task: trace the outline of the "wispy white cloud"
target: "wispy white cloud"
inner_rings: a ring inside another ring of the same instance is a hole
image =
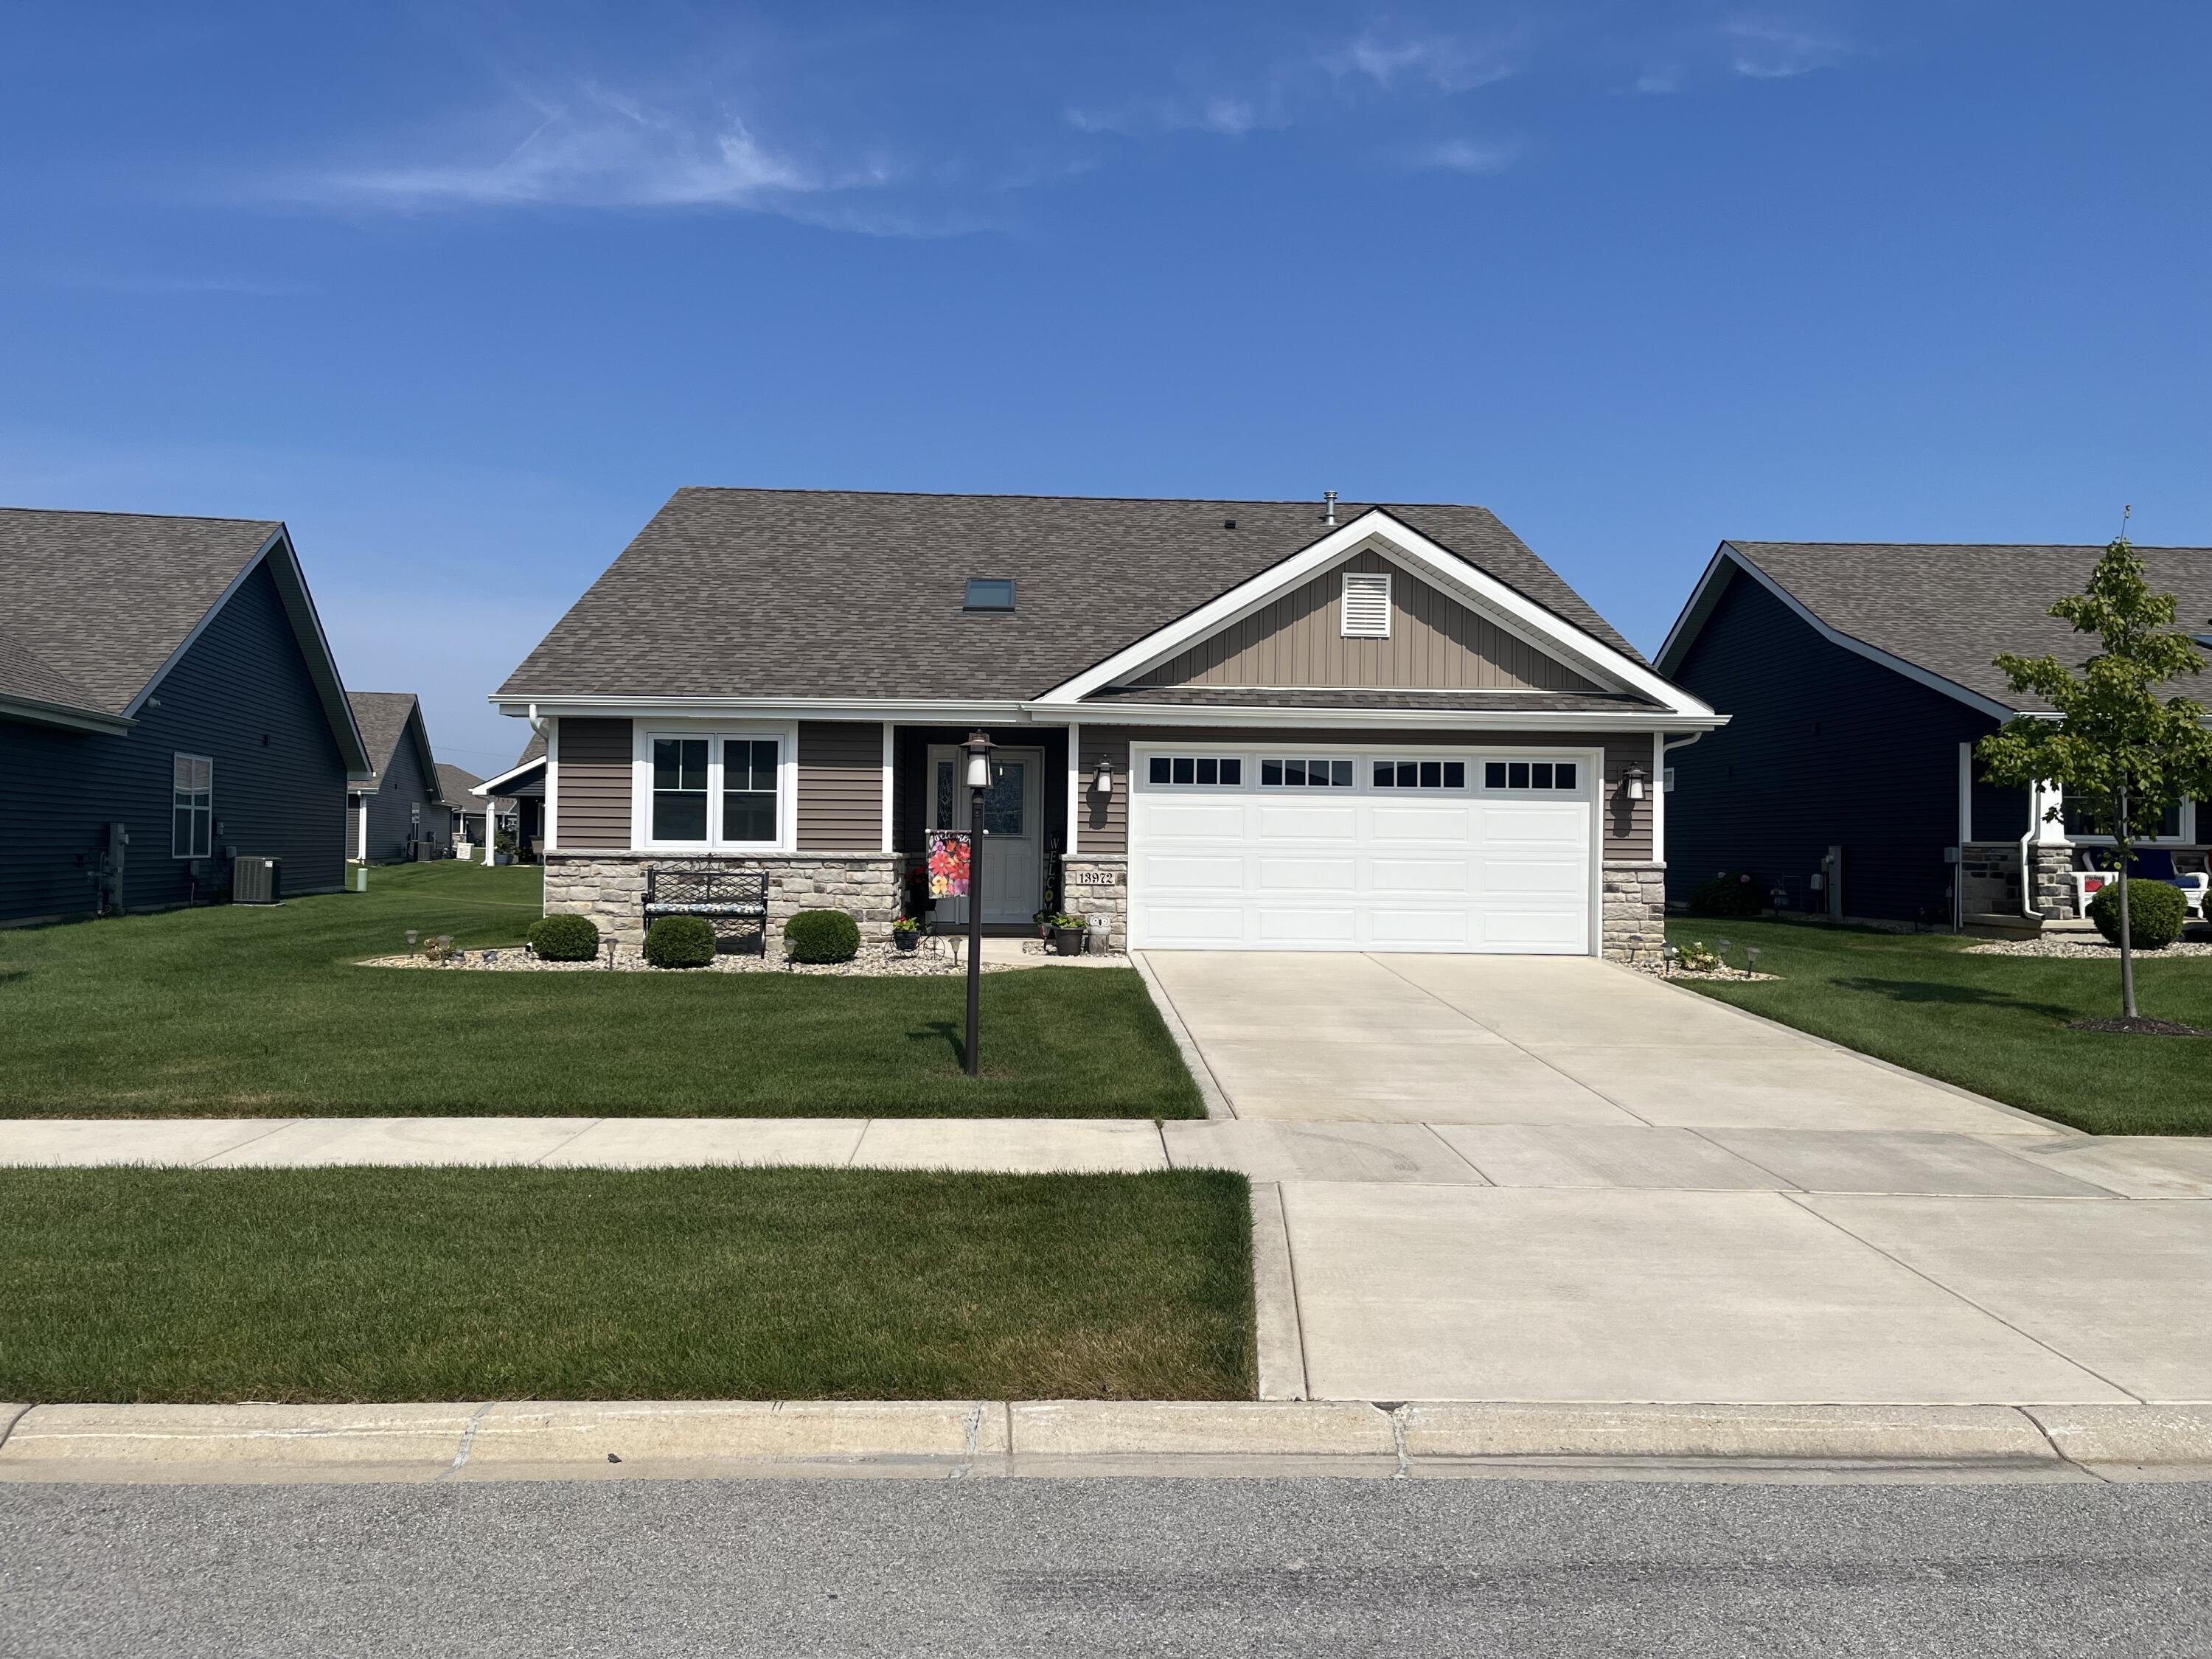
[[[1064,112],[1067,124],[1080,131],[1127,136],[1186,131],[1207,132],[1237,138],[1261,129],[1285,126],[1289,120],[1278,102],[1230,94],[1218,94],[1150,97],[1108,106],[1071,106]]]
[[[1511,45],[1446,34],[1385,36],[1368,32],[1322,55],[1322,63],[1335,75],[1361,76],[1386,91],[1407,82],[1421,82],[1443,92],[1464,91],[1508,78],[1519,70],[1518,52]]]
[[[1456,137],[1418,149],[1407,154],[1407,164],[1418,169],[1439,170],[1478,175],[1497,174],[1510,169],[1520,157],[1525,147],[1519,140],[1482,141]]]
[[[1662,95],[1674,94],[1680,89],[1682,82],[1680,68],[1673,64],[1659,64],[1648,66],[1638,76],[1633,87],[1638,93],[1649,95]]]
[[[275,196],[327,205],[418,211],[462,206],[552,205],[613,208],[702,208],[778,210],[800,198],[880,187],[897,177],[900,169],[881,159],[833,167],[800,158],[763,142],[736,113],[723,109],[704,113],[664,110],[593,85],[563,100],[538,105],[525,131],[502,146],[483,139],[444,142],[445,154],[413,160],[339,166],[287,175],[270,185]]]
[[[1737,75],[1757,79],[1788,79],[1834,65],[1852,53],[1851,45],[1839,38],[1791,22],[1765,17],[1738,17],[1723,27],[1723,34],[1728,45],[1732,69]]]

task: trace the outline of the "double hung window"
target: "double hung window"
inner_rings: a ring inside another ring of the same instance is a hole
[[[714,846],[774,846],[779,840],[781,740],[746,737],[664,736],[651,738],[650,840],[655,844]]]
[[[179,753],[173,755],[173,856],[180,859],[204,859],[212,856],[212,759]]]

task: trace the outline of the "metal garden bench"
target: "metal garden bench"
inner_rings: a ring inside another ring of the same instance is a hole
[[[658,863],[647,867],[643,912],[647,924],[663,915],[693,915],[705,918],[714,926],[718,939],[723,935],[726,925],[748,927],[754,932],[757,952],[765,954],[768,915],[769,876],[767,870],[708,859]]]

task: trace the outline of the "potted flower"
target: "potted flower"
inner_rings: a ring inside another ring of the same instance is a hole
[[[921,927],[921,919],[909,914],[896,918],[892,925],[893,943],[896,951],[903,955],[917,951]]]
[[[1049,942],[1054,936],[1054,913],[1048,908],[1041,908],[1033,914],[1032,921],[1036,926],[1040,939]]]
[[[1087,933],[1087,924],[1084,917],[1060,912],[1050,919],[1052,941],[1055,954],[1070,957],[1081,953],[1085,946]]]

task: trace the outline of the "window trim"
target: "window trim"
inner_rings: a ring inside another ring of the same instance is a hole
[[[796,848],[798,805],[798,727],[796,722],[736,723],[707,720],[665,720],[634,722],[630,830],[631,848],[645,852],[683,853],[696,855],[787,853]],[[653,745],[656,739],[703,738],[709,742],[707,779],[708,836],[704,841],[661,841],[653,836]],[[734,842],[721,838],[723,811],[724,743],[731,740],[777,742],[776,836],[772,842]]]
[[[214,857],[214,833],[215,761],[211,756],[174,750],[172,756],[172,860],[193,860]],[[180,809],[193,813],[196,826],[204,825],[206,831],[206,851],[177,851],[175,833],[176,814]],[[204,764],[207,769],[207,786],[205,791],[178,791],[175,787],[175,767],[179,760]],[[179,809],[174,798],[180,793],[196,795],[204,793],[205,805]]]

